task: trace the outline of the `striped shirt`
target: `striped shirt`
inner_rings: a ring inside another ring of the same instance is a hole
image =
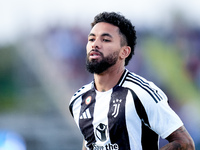
[[[181,120],[168,104],[168,99],[161,89],[160,89],[153,83],[134,73],[130,72],[126,69],[117,85],[108,91],[104,92],[100,92],[95,89],[93,82],[84,86],[78,91],[74,95],[71,100],[69,105],[70,111],[77,125],[81,131],[86,142],[85,143],[86,148],[92,150],[141,150],[150,149],[155,150],[159,148],[159,137],[166,138],[183,124]]]

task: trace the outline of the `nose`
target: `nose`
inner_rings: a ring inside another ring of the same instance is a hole
[[[92,49],[100,49],[100,45],[101,45],[99,40],[97,38],[96,40],[92,42]]]
[[[92,49],[99,49],[99,47],[97,45],[95,46],[96,45],[92,46]]]

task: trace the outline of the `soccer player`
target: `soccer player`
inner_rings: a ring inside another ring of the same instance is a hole
[[[155,150],[159,148],[159,137],[166,139],[170,142],[160,149],[175,150],[175,149],[190,150],[194,150],[194,143],[191,137],[185,128],[181,120],[168,104],[168,99],[162,90],[158,88],[155,84],[136,74],[131,72],[125,68],[134,53],[134,49],[136,42],[136,32],[131,22],[120,14],[113,12],[112,13],[104,12],[97,15],[94,19],[91,30],[88,36],[88,42],[86,47],[87,51],[87,57],[86,66],[88,71],[94,74],[94,80],[90,83],[84,86],[77,91],[72,98],[69,107],[72,115],[84,138],[83,150],[143,150]]]

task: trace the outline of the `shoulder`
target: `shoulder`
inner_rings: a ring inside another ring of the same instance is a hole
[[[129,71],[126,76],[123,86],[124,86],[134,91],[140,99],[142,102],[145,98],[146,99],[149,101],[149,99],[152,99],[156,103],[162,100],[168,101],[167,97],[163,91],[156,85],[152,82],[148,80],[141,76]]]
[[[72,113],[72,108],[74,104],[83,94],[92,89],[93,85],[93,82],[90,83],[83,86],[76,92],[75,93],[72,97],[69,104],[69,108],[71,113]]]
[[[72,97],[71,101],[72,100],[75,99],[81,95],[89,90],[93,87],[93,82],[90,83],[83,86],[76,92],[75,93]]]
[[[155,86],[155,84],[154,83],[139,75],[129,71],[127,75],[125,80],[131,83],[138,84],[136,85],[143,86]]]

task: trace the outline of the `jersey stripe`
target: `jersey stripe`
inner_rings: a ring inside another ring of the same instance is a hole
[[[150,91],[151,90],[156,96],[156,98],[157,96],[159,100],[162,100],[163,99],[161,95],[159,95],[155,89],[151,88],[148,82],[146,82],[141,78],[140,78],[137,76],[130,73],[129,72],[130,75],[137,79],[139,79],[137,80],[142,82],[140,83],[144,83],[141,85],[145,86],[146,84],[147,89],[148,87]]]
[[[74,117],[72,109],[73,109],[73,106],[76,100],[81,96],[83,95],[80,95],[77,97],[70,103],[69,108],[71,115]]]
[[[92,143],[94,143],[96,142],[94,132],[94,128],[92,123],[93,121],[94,106],[96,102],[95,97],[96,97],[96,93],[94,89],[91,90],[82,95],[82,99],[80,112],[79,119],[79,126],[81,131],[84,136],[84,137],[87,142],[87,146],[91,149],[93,148]],[[89,97],[91,97],[91,102],[89,104],[85,102],[87,101],[85,100]],[[86,114],[90,114],[90,117],[86,116]],[[86,117],[83,117],[84,116]]]
[[[147,115],[147,114],[144,107],[138,97],[133,90],[130,89],[131,93],[132,94],[136,109],[137,113],[141,120],[142,121],[148,126],[150,127],[149,121]]]
[[[126,97],[129,89],[118,86],[113,89],[113,92],[111,96],[110,105],[108,116],[108,121],[110,140],[112,144],[116,144],[115,143],[119,146],[120,149],[129,150],[130,150],[129,138],[127,128],[125,115],[125,111]],[[118,111],[115,111],[115,109],[118,109]],[[119,111],[120,111],[120,113],[116,113]],[[115,112],[115,115],[112,113]]]
[[[147,126],[143,123],[142,124],[142,141],[141,139],[142,143],[142,149],[145,150],[158,150],[159,144],[158,145],[159,139],[159,138],[158,134],[157,134]]]
[[[152,130],[150,129],[150,125],[147,114],[140,100],[133,90],[131,90],[132,95],[134,100],[135,106],[137,113],[141,120],[142,124],[142,133],[141,138],[142,148],[143,150],[147,150],[151,149],[154,150],[158,149],[158,142],[159,138],[158,134],[157,134]],[[151,143],[150,141],[151,138]]]
[[[136,76],[133,76],[135,75],[129,73],[127,76],[126,81],[128,81],[132,82],[136,84],[146,91],[147,92],[149,93],[156,103],[159,103],[157,102],[162,100],[162,97],[157,93],[155,93],[157,92],[148,85],[150,84],[144,81],[140,78]]]
[[[120,86],[124,83],[127,73],[128,75],[128,70],[125,69],[125,70],[117,84],[119,86]]]

